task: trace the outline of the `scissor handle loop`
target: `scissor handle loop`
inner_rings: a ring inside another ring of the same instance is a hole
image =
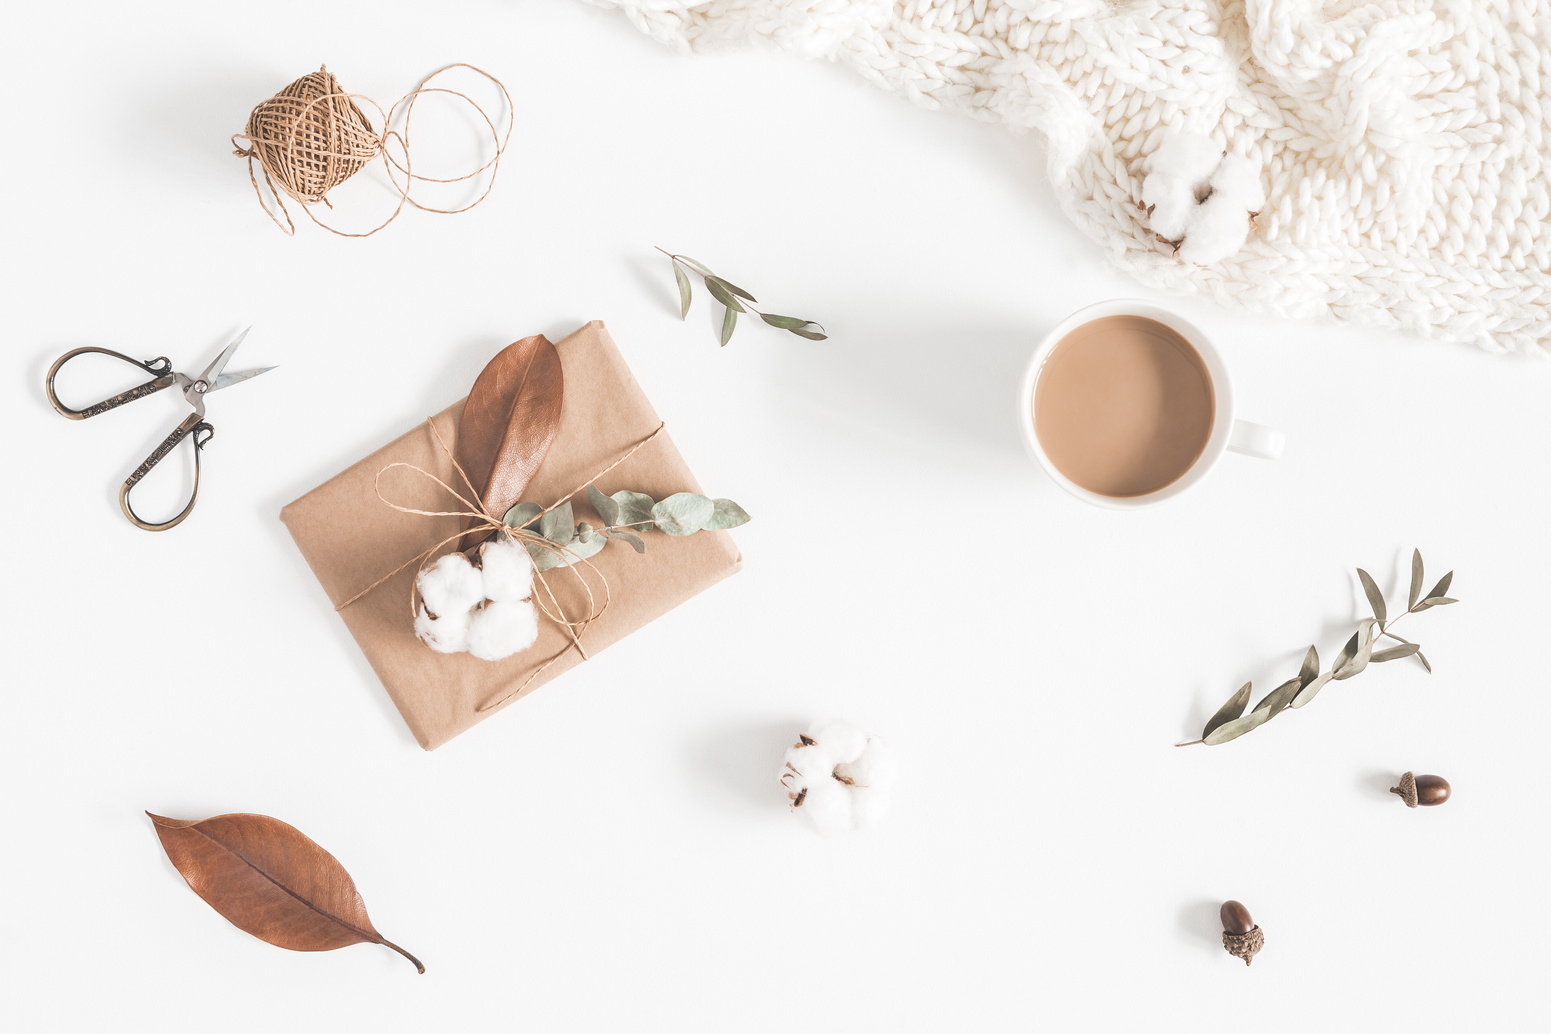
[[[78,420],[93,417],[171,386],[176,382],[169,359],[163,355],[149,361],[141,361],[113,350],[92,346],[70,350],[56,360],[48,372],[45,383],[46,393],[54,409],[66,418]],[[100,353],[140,368],[154,375],[155,379],[80,410],[73,409],[61,402],[56,393],[54,384],[57,374],[69,360],[86,353]]]
[[[190,413],[124,482],[119,493],[119,500],[125,516],[140,529],[150,531],[164,531],[176,526],[192,512],[198,496],[201,473],[200,457],[203,448],[213,438],[214,428],[197,413]],[[146,522],[133,512],[129,497],[133,488],[186,437],[191,437],[194,448],[195,476],[192,493],[184,508],[170,520],[160,523]]]

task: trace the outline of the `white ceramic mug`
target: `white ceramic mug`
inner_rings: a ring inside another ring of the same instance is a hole
[[[1119,509],[1140,508],[1178,495],[1203,479],[1228,450],[1268,459],[1280,458],[1286,440],[1282,432],[1235,418],[1235,404],[1228,370],[1219,352],[1198,328],[1175,313],[1147,300],[1119,299],[1094,304],[1074,312],[1050,331],[1038,345],[1025,371],[1018,392],[1018,423],[1024,443],[1032,456],[1058,485],[1078,498],[1100,506]],[[1079,326],[1097,319],[1126,315],[1143,317],[1170,327],[1194,348],[1202,360],[1211,379],[1215,403],[1213,429],[1205,448],[1194,464],[1175,481],[1151,493],[1130,497],[1115,497],[1093,492],[1071,481],[1053,464],[1040,444],[1035,430],[1034,411],[1035,388],[1043,366],[1054,347]]]

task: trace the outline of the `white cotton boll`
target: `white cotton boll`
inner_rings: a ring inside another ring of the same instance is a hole
[[[890,791],[868,788],[853,788],[851,792],[851,824],[853,829],[861,830],[877,823],[887,811],[890,801]]]
[[[817,745],[805,745],[800,742],[787,749],[785,757],[785,764],[794,778],[804,783],[817,780],[822,777],[828,777],[838,762],[828,750]]]
[[[855,760],[836,764],[834,772],[837,777],[848,778],[858,787],[887,790],[892,785],[896,769],[893,753],[880,737],[867,737],[865,748]]]
[[[1223,156],[1224,147],[1207,135],[1198,133],[1165,133],[1157,149],[1148,158],[1148,171],[1173,179],[1182,181],[1193,188],[1203,185],[1213,173]]]
[[[532,603],[527,601],[492,601],[471,615],[469,621],[466,651],[478,659],[490,661],[501,660],[532,645],[536,640],[538,632],[537,612]]]
[[[1218,195],[1242,208],[1246,213],[1259,211],[1265,203],[1266,197],[1261,182],[1259,165],[1247,158],[1233,153],[1224,157],[1209,179],[1214,198]]]
[[[481,556],[484,598],[496,601],[512,602],[526,600],[530,597],[532,589],[533,565],[527,550],[521,543],[502,534],[497,538],[487,542],[481,548]]]
[[[1179,258],[1183,261],[1207,266],[1236,254],[1246,240],[1250,229],[1249,210],[1244,207],[1243,199],[1231,193],[1215,193],[1206,202],[1199,206],[1189,223],[1184,241],[1179,250]]]
[[[827,834],[866,827],[880,818],[887,809],[895,771],[894,755],[880,738],[870,736],[845,721],[815,723],[787,750],[780,780],[795,811],[821,833]]]
[[[1192,133],[1180,134],[1168,133],[1147,161],[1149,173],[1143,181],[1142,201],[1148,212],[1148,224],[1155,234],[1169,241],[1176,241],[1186,233],[1188,222],[1196,210],[1198,196],[1206,192],[1209,180],[1222,158],[1222,147],[1206,135]]]
[[[810,726],[805,735],[829,755],[833,757],[835,763],[852,761],[861,756],[867,744],[867,733],[846,722],[837,720],[815,723]]]
[[[443,556],[419,573],[416,584],[426,608],[439,618],[468,612],[485,598],[482,576],[462,553],[452,553]]]
[[[470,611],[450,611],[444,616],[432,618],[423,603],[415,619],[414,628],[416,635],[436,652],[445,653],[459,653],[467,650],[470,622]]]
[[[830,836],[851,831],[853,825],[852,792],[840,783],[831,780],[829,784],[818,783],[808,788],[801,805],[795,809],[820,834]]]
[[[1193,190],[1181,180],[1153,174],[1148,176],[1144,184],[1144,201],[1150,208],[1148,224],[1155,234],[1169,241],[1175,241],[1184,235],[1187,222],[1197,206]]]

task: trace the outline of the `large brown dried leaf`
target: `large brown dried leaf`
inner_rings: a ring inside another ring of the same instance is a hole
[[[534,335],[506,347],[489,362],[474,383],[460,421],[456,453],[459,464],[463,467],[488,512],[499,518],[516,504],[546,455],[558,429],[563,398],[563,377],[560,360],[554,345],[542,335]]]
[[[191,888],[218,912],[241,929],[272,944],[296,951],[325,951],[359,943],[375,943],[389,947],[411,961],[422,974],[424,965],[403,949],[381,937],[374,928],[350,875],[333,856],[292,826],[271,817],[254,814],[227,814],[200,821],[179,821],[148,813],[167,855]]]

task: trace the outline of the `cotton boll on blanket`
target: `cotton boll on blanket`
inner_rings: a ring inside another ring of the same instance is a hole
[[[844,721],[815,723],[787,751],[780,779],[794,810],[818,832],[826,836],[862,829],[875,823],[886,812],[897,768],[891,751],[880,738],[868,734]]]
[[[1158,148],[1147,160],[1148,172],[1142,187],[1142,204],[1148,213],[1149,225],[1157,235],[1171,241],[1184,235],[1187,223],[1223,155],[1222,147],[1204,134],[1165,134]]]
[[[1179,249],[1179,258],[1184,261],[1205,265],[1222,260],[1236,253],[1246,241],[1253,217],[1265,204],[1265,194],[1260,182],[1258,167],[1248,159],[1237,155],[1225,156],[1209,181],[1213,192],[1194,211],[1187,223],[1184,240]]]

